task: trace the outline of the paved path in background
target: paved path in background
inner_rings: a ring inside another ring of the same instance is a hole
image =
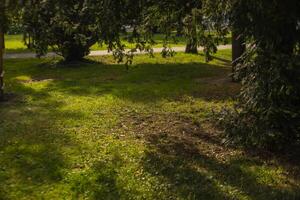
[[[4,58],[7,59],[26,58],[36,58],[36,54],[34,53],[8,53],[4,55]],[[90,56],[97,56],[112,55],[112,52],[108,52],[107,50],[99,50],[97,51],[91,51],[89,55]],[[176,52],[183,52],[185,51],[185,47],[173,47],[172,49]],[[220,50],[225,49],[230,49],[231,47],[231,45],[222,45],[218,46],[219,51]],[[43,57],[54,57],[59,56],[51,51],[50,53]],[[154,53],[158,53],[162,52],[163,48],[153,48],[154,52]],[[147,52],[139,52],[136,54],[144,54]],[[201,47],[197,50],[201,51],[204,49]]]

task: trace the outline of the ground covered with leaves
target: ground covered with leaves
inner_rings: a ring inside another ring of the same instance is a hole
[[[212,114],[227,106],[231,106],[241,85],[230,82],[230,50],[223,50],[216,55],[213,62],[206,64],[202,55],[188,55],[181,53],[172,58],[163,59],[157,54],[154,59],[146,55],[137,56],[133,64],[127,72],[125,65],[116,64],[111,56],[91,58],[89,63],[79,63],[65,67],[49,59],[30,59],[6,60],[6,87],[10,101],[0,104],[0,199],[178,199],[300,199],[300,189],[299,162],[267,152],[252,152],[224,145],[221,131],[215,126],[216,120]]]

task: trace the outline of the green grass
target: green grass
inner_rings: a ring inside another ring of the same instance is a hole
[[[29,52],[32,50],[27,49],[27,48],[24,44],[22,35],[6,35],[5,39],[6,51],[8,53],[20,53]],[[157,43],[152,47],[157,48],[163,47],[164,40],[164,36],[161,34],[156,34],[153,39]],[[170,45],[173,47],[181,46],[185,46],[186,44],[186,39],[183,37],[176,37],[176,42],[174,41],[170,41]],[[106,45],[102,45],[96,44],[91,47],[91,50],[106,50],[107,48],[107,46]],[[123,42],[126,46],[127,48],[131,48],[135,45],[124,40]],[[230,35],[228,35],[228,42],[230,42]]]
[[[219,110],[223,105],[232,105],[232,97],[239,91],[239,85],[230,82],[228,76],[230,72],[229,62],[230,50],[218,52],[213,63],[205,64],[203,56],[178,54],[173,58],[162,59],[158,54],[154,59],[144,55],[137,56],[132,66],[128,72],[123,65],[114,63],[110,56],[106,57],[91,58],[94,62],[72,66],[61,66],[53,64],[53,59],[28,59],[6,60],[6,91],[12,93],[11,100],[0,105],[0,199],[163,199],[299,199],[300,193],[299,166],[293,165],[271,156],[265,157],[250,154],[242,150],[223,146],[219,132],[210,119],[212,110]]]
[[[5,38],[6,52],[9,53],[17,53],[30,52],[30,51],[25,45],[23,41],[23,36],[21,35],[6,35]],[[163,38],[164,36],[160,34],[158,34],[154,36],[154,39],[157,44],[153,46],[158,48],[163,46]],[[176,46],[185,46],[185,39],[182,37],[177,37],[176,40],[178,41],[174,42],[171,42],[171,45],[175,47]],[[91,50],[106,50],[108,46],[104,45],[100,45],[96,44],[91,47]],[[123,40],[124,43],[127,47],[128,48],[134,47],[135,46],[131,43],[124,41]]]
[[[5,44],[6,52],[9,53],[15,53],[28,52],[31,50],[28,50],[23,41],[23,36],[21,35],[6,35],[5,38]]]

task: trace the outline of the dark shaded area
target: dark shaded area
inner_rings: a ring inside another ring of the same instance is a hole
[[[59,151],[63,147],[76,145],[67,134],[64,134],[60,128],[60,121],[66,118],[72,118],[76,119],[81,116],[78,112],[71,112],[59,110],[63,105],[59,100],[55,101],[50,99],[47,91],[38,92],[22,84],[15,82],[16,88],[28,97],[32,98],[36,104],[32,105],[26,102],[24,98],[20,93],[16,93],[10,102],[5,102],[0,105],[0,183],[0,199],[11,199],[10,195],[11,191],[20,191],[30,196],[35,189],[36,186],[40,186],[58,183],[64,178],[63,170],[68,166],[68,159]]]
[[[200,63],[174,64],[173,63],[165,64],[140,64],[131,69],[128,73],[124,66],[116,65],[104,65],[90,60],[87,64],[86,61],[75,65],[62,66],[59,64],[38,65],[33,69],[20,71],[20,75],[26,75],[32,77],[32,80],[53,80],[49,85],[47,91],[58,91],[77,96],[99,96],[109,94],[135,102],[152,103],[164,99],[177,99],[181,96],[189,95],[197,98],[201,98],[209,100],[225,100],[233,97],[232,90],[237,94],[239,90],[239,85],[233,84],[228,80],[225,85],[223,81],[218,80],[231,72],[229,67],[222,67],[215,65]],[[40,70],[43,70],[43,75],[41,76]],[[211,78],[209,81],[207,77]]]
[[[270,164],[266,164],[264,158],[257,155],[252,156],[246,152],[238,153],[239,150],[224,146],[222,143],[222,138],[214,132],[210,132],[200,125],[193,124],[190,119],[178,116],[166,115],[168,116],[137,117],[132,121],[128,121],[138,138],[142,137],[150,147],[145,156],[143,165],[146,170],[159,178],[164,183],[169,186],[168,191],[176,197],[192,199],[239,199],[238,194],[246,195],[252,199],[296,199],[300,198],[300,188],[292,182],[278,183],[274,183],[274,185],[266,185],[259,180],[260,175],[250,170],[266,167],[275,170]],[[227,194],[221,188],[225,186],[235,188],[237,194]],[[296,173],[298,170],[285,162],[285,167],[289,167],[288,171]],[[292,188],[291,190],[282,186],[285,184]],[[294,178],[298,180],[297,175],[293,174]]]
[[[72,183],[72,190],[76,199],[79,199],[85,195],[89,197],[89,199],[104,200],[114,200],[121,199],[129,193],[117,184],[118,175],[119,177],[118,171],[122,166],[124,161],[123,160],[118,153],[119,152],[115,152],[110,156],[113,157],[109,160],[104,160],[95,162],[91,169],[88,172],[78,175]]]
[[[219,57],[215,56],[212,56],[213,59],[220,61],[229,66],[230,64],[231,66],[232,61],[228,59],[226,59]]]
[[[23,53],[30,53],[35,52],[25,47],[22,48],[17,48],[11,49],[7,49],[4,51],[8,54]]]

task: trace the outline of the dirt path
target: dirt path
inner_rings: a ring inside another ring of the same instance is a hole
[[[37,54],[33,53],[8,53],[4,55],[4,58],[7,59],[26,58],[35,58]],[[91,56],[99,56],[108,55],[112,55],[112,52],[108,52],[107,50],[99,50],[97,51],[90,51],[92,52],[88,55]],[[185,47],[173,47],[172,49],[176,52],[183,52],[185,51]],[[225,49],[230,49],[231,47],[231,45],[222,45],[218,46],[219,51],[220,50]],[[58,55],[52,52],[50,52],[44,57],[54,57],[58,56]],[[161,52],[163,48],[154,48],[154,53],[159,53]],[[200,46],[199,51],[201,51],[204,49],[201,47]],[[145,54],[145,52],[140,52],[137,54]]]

